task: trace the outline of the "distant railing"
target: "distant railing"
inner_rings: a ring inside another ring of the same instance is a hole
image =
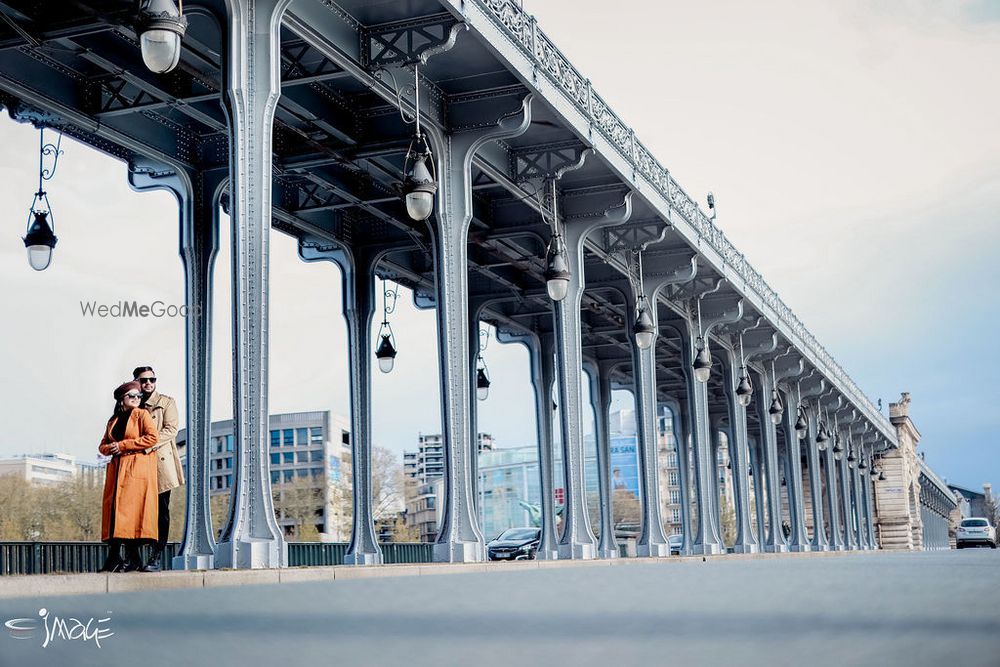
[[[107,545],[101,542],[54,541],[47,542],[0,542],[0,575],[97,572],[104,563],[107,553]],[[301,566],[330,566],[343,564],[348,545],[344,543],[307,543],[289,542],[288,547],[288,563],[290,567]],[[432,543],[386,543],[380,545],[385,564],[423,563],[432,561]],[[163,561],[163,569],[171,569],[172,559],[181,546],[177,543],[169,543],[166,548]],[[143,547],[143,557],[149,559],[149,547]]]
[[[476,0],[491,13],[491,18],[563,93],[590,122],[619,152],[657,191],[698,233],[742,279],[747,288],[755,293],[802,342],[825,367],[819,370],[829,374],[858,405],[870,420],[893,438],[894,430],[886,417],[882,414],[755,269],[676,181],[670,173],[636,137],[634,130],[627,125],[593,89],[590,81],[577,70],[538,26],[534,17],[525,12],[516,0]]]

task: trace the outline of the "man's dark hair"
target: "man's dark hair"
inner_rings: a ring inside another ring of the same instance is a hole
[[[137,377],[144,372],[151,371],[149,372],[154,372],[154,369],[150,366],[137,366],[133,371],[133,379],[139,378]]]

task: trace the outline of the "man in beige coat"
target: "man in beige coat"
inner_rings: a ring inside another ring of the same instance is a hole
[[[159,393],[156,388],[157,377],[150,366],[139,366],[133,370],[133,376],[140,384],[143,398],[140,406],[150,413],[159,431],[158,444],[151,449],[156,456],[158,484],[158,537],[156,547],[146,568],[147,572],[161,570],[162,556],[168,539],[170,522],[169,509],[171,490],[184,484],[183,470],[175,442],[178,426],[178,415],[175,400],[171,397]]]

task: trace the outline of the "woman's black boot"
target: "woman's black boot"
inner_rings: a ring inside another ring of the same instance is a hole
[[[104,564],[99,571],[102,572],[119,572],[124,571],[125,564],[121,556],[122,541],[118,539],[110,539],[108,546],[108,553]]]
[[[137,540],[127,540],[125,545],[126,561],[124,569],[126,572],[142,570],[144,565]]]

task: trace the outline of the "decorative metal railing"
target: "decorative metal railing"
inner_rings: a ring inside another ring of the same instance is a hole
[[[0,575],[97,572],[104,562],[107,554],[107,545],[101,542],[80,542],[62,541],[40,542],[25,541],[21,542],[0,542]],[[348,545],[344,543],[288,543],[289,566],[330,566],[343,564]],[[427,563],[432,561],[432,543],[386,543],[380,545],[385,564]],[[178,552],[179,543],[168,543],[163,561],[164,569],[171,569],[172,557]],[[143,554],[146,559],[149,555],[148,547],[144,547]]]
[[[571,65],[568,60],[538,26],[535,18],[524,11],[515,0],[475,0],[488,10],[494,21],[513,41],[592,123],[633,167],[636,173],[644,177],[674,210],[696,229],[701,238],[711,246],[744,282],[747,288],[755,293],[791,331],[824,367],[821,371],[840,386],[867,414],[868,418],[880,424],[883,430],[890,435],[895,432],[889,422],[762,277],[674,179],[668,170],[658,162],[624,122],[593,89],[589,80]]]

